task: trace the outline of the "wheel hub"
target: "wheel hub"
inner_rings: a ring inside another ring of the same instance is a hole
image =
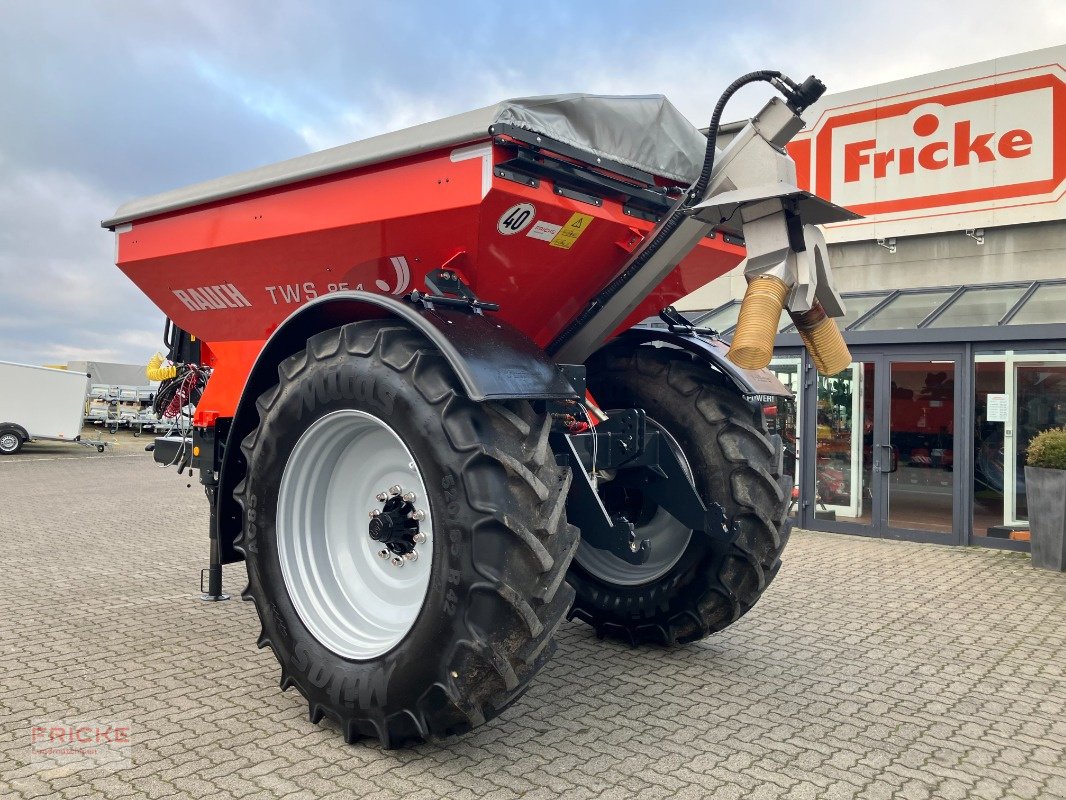
[[[419,530],[419,521],[425,519],[425,512],[418,509],[413,505],[418,496],[412,491],[405,491],[401,485],[394,485],[386,492],[379,493],[375,498],[382,503],[382,508],[374,508],[369,511],[370,520],[368,532],[371,539],[385,546],[378,552],[381,558],[392,558],[392,563],[396,566],[401,566],[407,561],[417,560],[418,554],[414,546],[425,541],[427,536]]]
[[[614,484],[613,475],[611,480],[603,480],[599,486],[600,495],[606,509],[613,519],[623,517],[633,523],[637,542],[647,538],[650,543],[650,556],[645,563],[630,563],[604,550],[599,550],[584,542],[580,544],[575,557],[577,563],[597,578],[613,585],[636,586],[662,578],[681,558],[693,534],[692,530],[649,499],[636,487]],[[691,479],[691,468],[677,440],[656,420],[647,416],[648,428],[658,430],[662,436],[664,445],[671,448],[680,458],[684,470]]]

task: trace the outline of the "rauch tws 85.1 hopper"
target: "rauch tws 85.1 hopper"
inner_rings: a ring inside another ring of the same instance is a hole
[[[785,145],[803,125],[799,114],[825,90],[813,76],[799,85],[775,71],[746,74],[726,89],[704,136],[661,97],[550,96],[521,99],[126,204],[102,224],[117,233],[117,264],[168,316],[169,362],[151,364],[165,402],[176,408],[197,401],[190,437],[157,441],[156,460],[198,470],[211,506],[208,598],[221,598],[221,565],[243,559],[262,628],[258,644],[271,647],[282,667],[281,687],[295,686],[309,702],[311,720],[336,719],[349,739],[374,736],[387,746],[466,731],[498,714],[520,696],[554,650],[553,634],[568,615],[632,643],[682,644],[718,632],[749,610],[775,576],[788,535],[780,440],[767,434],[759,402],[787,392],[767,369],[782,308],[791,313],[819,368],[834,373],[851,360],[832,318],[841,314],[818,225],[854,216],[798,188]],[[731,347],[677,315],[670,305],[746,259],[749,285]],[[720,153],[714,146],[724,104],[741,86],[764,80],[780,91]],[[666,326],[638,324],[658,314]]]

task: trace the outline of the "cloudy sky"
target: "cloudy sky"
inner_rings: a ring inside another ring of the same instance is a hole
[[[734,77],[753,68],[778,68],[799,79],[814,71],[835,91],[1066,42],[1066,16],[1062,0],[838,2],[554,2],[316,2],[312,0],[121,0],[0,0],[0,359],[44,364],[86,359],[144,362],[159,346],[163,317],[113,265],[113,238],[98,222],[126,200],[489,104],[510,96],[581,91],[599,93],[665,93],[691,120],[702,127],[722,87]],[[737,97],[726,115],[732,119],[755,109],[766,93],[753,87]]]

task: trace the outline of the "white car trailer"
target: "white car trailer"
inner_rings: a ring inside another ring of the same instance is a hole
[[[84,373],[0,361],[0,455],[17,453],[27,441],[42,440],[72,442],[96,448],[101,453],[107,445],[101,441],[81,439],[81,433],[89,379]]]

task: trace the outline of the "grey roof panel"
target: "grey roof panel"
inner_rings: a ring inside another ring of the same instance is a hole
[[[102,225],[109,228],[139,219],[424,152],[487,138],[490,125],[505,123],[548,136],[590,154],[608,158],[665,178],[688,183],[699,174],[707,139],[662,95],[626,96],[605,96],[570,94],[507,100],[498,104],[269,165],[135,200],[122,205]]]

